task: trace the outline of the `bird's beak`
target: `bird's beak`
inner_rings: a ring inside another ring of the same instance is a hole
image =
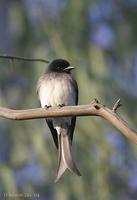
[[[66,71],[70,71],[76,68],[72,66],[68,66],[68,67],[63,70]]]

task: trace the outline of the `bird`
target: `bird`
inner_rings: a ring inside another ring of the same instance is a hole
[[[48,109],[53,106],[57,106],[60,109],[64,106],[78,105],[78,86],[76,81],[73,77],[70,71],[74,69],[66,59],[57,58],[50,62],[46,71],[43,76],[40,77],[37,83],[37,92],[41,105],[42,108],[44,108]],[[49,128],[51,132],[53,139],[53,140],[58,151],[58,165],[54,180],[54,182],[57,182],[61,177],[67,169],[73,173],[79,176],[81,176],[81,174],[74,161],[72,154],[72,146],[73,134],[75,127],[76,120],[76,116],[71,117],[48,118],[47,117],[46,121]]]

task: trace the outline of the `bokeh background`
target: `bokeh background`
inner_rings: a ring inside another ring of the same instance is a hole
[[[117,99],[121,98],[123,106],[119,111],[123,118],[128,121],[131,126],[137,129],[137,21],[137,1],[135,0],[69,0],[0,0],[0,54],[5,54],[28,57],[43,58],[49,60],[57,58],[64,58],[70,61],[71,64],[76,67],[74,74],[77,80],[79,87],[79,104],[86,104],[91,102],[95,98],[99,99],[101,102],[111,108]],[[73,152],[76,162],[80,169],[83,176],[79,177],[74,176],[70,173],[66,172],[57,184],[52,183],[57,164],[57,152],[50,134],[44,119],[21,121],[13,121],[0,118],[0,200],[7,199],[17,199],[62,200],[133,200],[137,199],[137,146],[131,142],[104,120],[96,117],[80,117],[77,121],[73,145]],[[40,106],[37,98],[35,86],[39,76],[43,74],[48,65],[42,63],[14,61],[0,59],[0,106],[18,109],[35,108]]]

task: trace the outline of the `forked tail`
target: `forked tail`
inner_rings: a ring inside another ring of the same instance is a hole
[[[79,176],[81,176],[81,174],[73,160],[71,148],[71,143],[69,135],[67,132],[67,129],[63,128],[60,128],[58,131],[58,166],[56,176],[54,181],[57,182],[63,174],[67,168],[73,173]]]

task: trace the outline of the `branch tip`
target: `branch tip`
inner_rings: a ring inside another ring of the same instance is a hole
[[[113,112],[116,112],[118,108],[122,106],[121,101],[121,99],[118,99],[114,105],[112,109]]]

